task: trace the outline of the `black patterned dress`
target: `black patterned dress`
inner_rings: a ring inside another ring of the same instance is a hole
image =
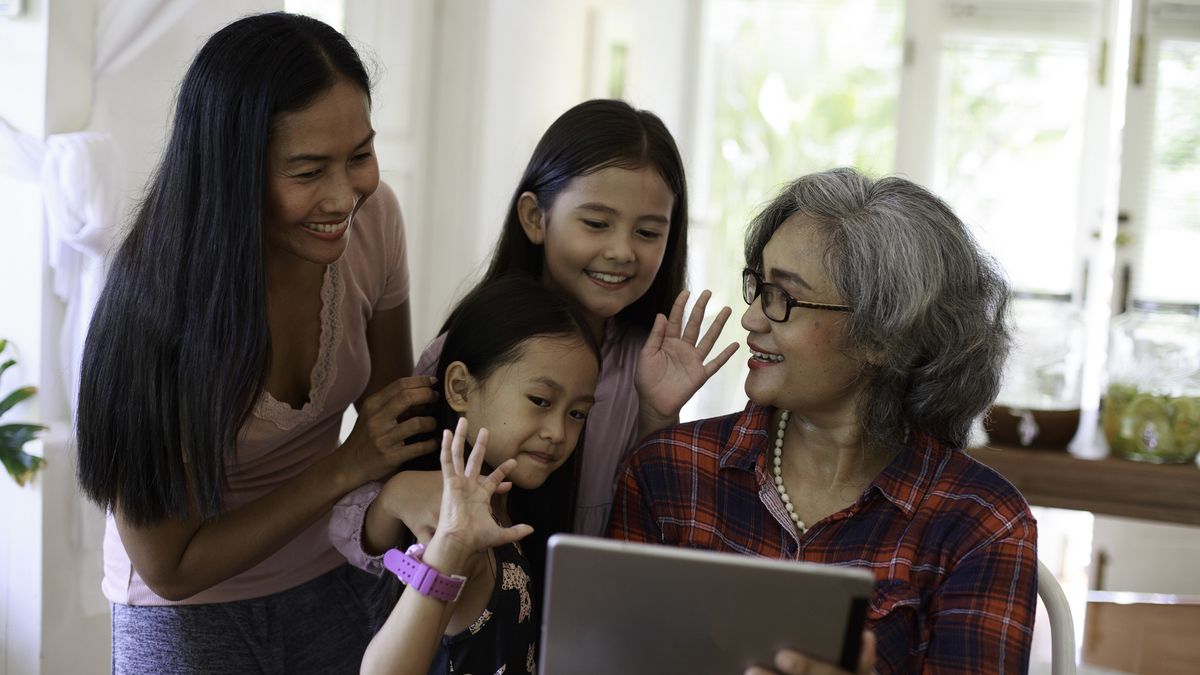
[[[540,608],[535,606],[538,600],[530,575],[530,563],[516,545],[507,545],[493,549],[497,567],[495,584],[488,605],[474,623],[458,634],[443,637],[440,646],[429,671],[430,675],[522,675],[536,673],[536,658],[540,627],[537,618]]]

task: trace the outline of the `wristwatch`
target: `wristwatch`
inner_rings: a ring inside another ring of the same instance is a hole
[[[421,561],[426,547],[418,542],[402,552],[394,547],[385,553],[383,560],[385,567],[396,575],[402,582],[424,595],[440,600],[451,602],[457,601],[467,580],[465,576],[452,574],[447,576]]]

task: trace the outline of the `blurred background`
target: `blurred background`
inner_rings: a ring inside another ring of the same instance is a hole
[[[1193,652],[1172,651],[1176,634],[1200,635],[1200,476],[1191,447],[1200,446],[1200,53],[1200,0],[222,0],[0,0],[0,201],[5,207],[0,263],[0,334],[19,363],[5,374],[1,395],[20,384],[37,384],[40,394],[11,412],[51,427],[29,450],[49,460],[37,482],[21,489],[0,476],[0,650],[0,673],[108,671],[108,606],[99,592],[101,516],[76,495],[70,465],[71,403],[82,331],[103,278],[104,260],[161,152],[176,85],[195,51],[215,29],[248,12],[281,9],[311,14],[346,32],[373,67],[377,156],[407,216],[416,346],[432,339],[448,308],[482,271],[519,174],[541,133],[563,110],[588,97],[620,97],[661,116],[679,144],[688,171],[691,217],[689,283],[735,311],[722,340],[744,342],[739,288],[743,227],[784,182],[808,172],[849,164],[874,175],[899,174],[927,186],[948,201],[1004,267],[1016,292],[1012,311],[1020,339],[1000,401],[977,437],[1013,458],[1098,458],[1126,454],[1191,474],[1168,477],[1186,496],[1160,517],[1033,497],[1041,526],[1040,554],[1072,598],[1081,659],[1096,671],[1193,672]],[[685,421],[742,408],[745,348],[684,410]],[[1098,620],[1133,605],[1159,612],[1151,618]],[[1048,637],[1039,626],[1034,667],[1049,661]],[[1154,482],[1129,487],[1152,498]]]

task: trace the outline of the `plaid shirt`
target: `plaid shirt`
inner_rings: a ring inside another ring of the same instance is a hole
[[[620,472],[609,532],[611,538],[866,568],[876,576],[876,589],[869,606],[867,626],[877,634],[877,670],[882,673],[1024,673],[1028,667],[1037,588],[1036,523],[1022,495],[997,473],[966,455],[920,434],[876,478],[853,505],[814,524],[802,537],[797,534],[767,469],[771,409],[751,402],[742,413],[672,427],[647,438],[629,457]]]

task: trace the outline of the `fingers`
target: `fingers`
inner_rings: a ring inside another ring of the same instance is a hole
[[[862,647],[858,668],[856,672],[860,675],[869,675],[874,672],[876,661],[876,637],[873,631],[868,630],[863,632]]]
[[[406,439],[422,434],[426,434],[435,431],[437,427],[436,420],[432,417],[413,417],[398,423],[391,421],[392,426],[384,431],[379,437],[384,446],[389,443],[399,445]]]
[[[486,451],[488,432],[486,428],[480,428],[474,446],[466,464],[464,476],[468,477],[479,476]]]
[[[732,313],[731,307],[726,306],[719,311],[702,338],[696,345],[698,350],[701,354],[701,358],[706,358],[718,339]],[[696,315],[694,311],[693,318]]]
[[[465,470],[463,455],[463,451],[468,430],[468,424],[466,418],[460,417],[456,425],[451,442],[451,456],[453,471],[453,475],[458,476],[463,475]]]
[[[667,329],[670,336],[675,337],[680,335],[682,331],[682,327],[683,317],[690,291],[684,290],[677,297],[671,308],[668,318],[668,324]]]
[[[642,349],[643,358],[649,355],[653,355],[662,348],[666,336],[668,320],[662,313],[656,315],[652,328]]]
[[[399,378],[368,397],[364,402],[367,413],[381,408],[385,403],[411,392],[434,392],[433,386],[437,381],[437,377],[423,376],[412,376]]]
[[[511,488],[511,483],[506,483],[504,479],[510,471],[516,467],[517,463],[516,458],[509,458],[496,467],[481,483],[493,492],[501,492],[500,487],[506,484],[509,486],[505,491]]]
[[[518,524],[510,527],[502,528],[498,531],[496,536],[497,542],[492,546],[499,546],[516,542],[524,538],[533,532],[533,528],[527,524]]]
[[[799,675],[809,673],[810,660],[802,654],[791,650],[780,650],[774,657],[773,664],[780,672],[786,675]]]
[[[440,458],[440,462],[443,476],[450,476],[454,475],[452,453],[453,455],[452,444],[453,436],[449,430],[443,430],[442,435]]]
[[[711,297],[711,292],[707,289],[702,292],[693,306],[685,326],[682,333],[682,339],[689,344],[697,344],[697,340],[699,336],[704,315],[706,311],[708,301]]]
[[[736,342],[727,346],[724,350],[708,363],[704,365],[705,375],[705,379],[709,378],[725,365],[736,352],[739,346]]]
[[[703,290],[699,296],[687,318],[686,325],[682,321],[687,298],[687,290],[680,294],[671,309],[671,313],[666,325],[666,336],[680,339],[690,345],[695,345],[702,359],[706,358],[715,345],[732,313],[732,309],[727,306],[722,308],[714,318],[706,332],[701,336],[703,321],[711,295],[710,290]],[[653,331],[658,331],[657,320]]]
[[[438,400],[438,394],[432,387],[426,386],[418,388],[406,388],[400,389],[390,396],[382,397],[376,401],[376,407],[366,414],[385,420],[395,420],[411,409],[432,404]],[[385,390],[374,396],[380,396]]]

